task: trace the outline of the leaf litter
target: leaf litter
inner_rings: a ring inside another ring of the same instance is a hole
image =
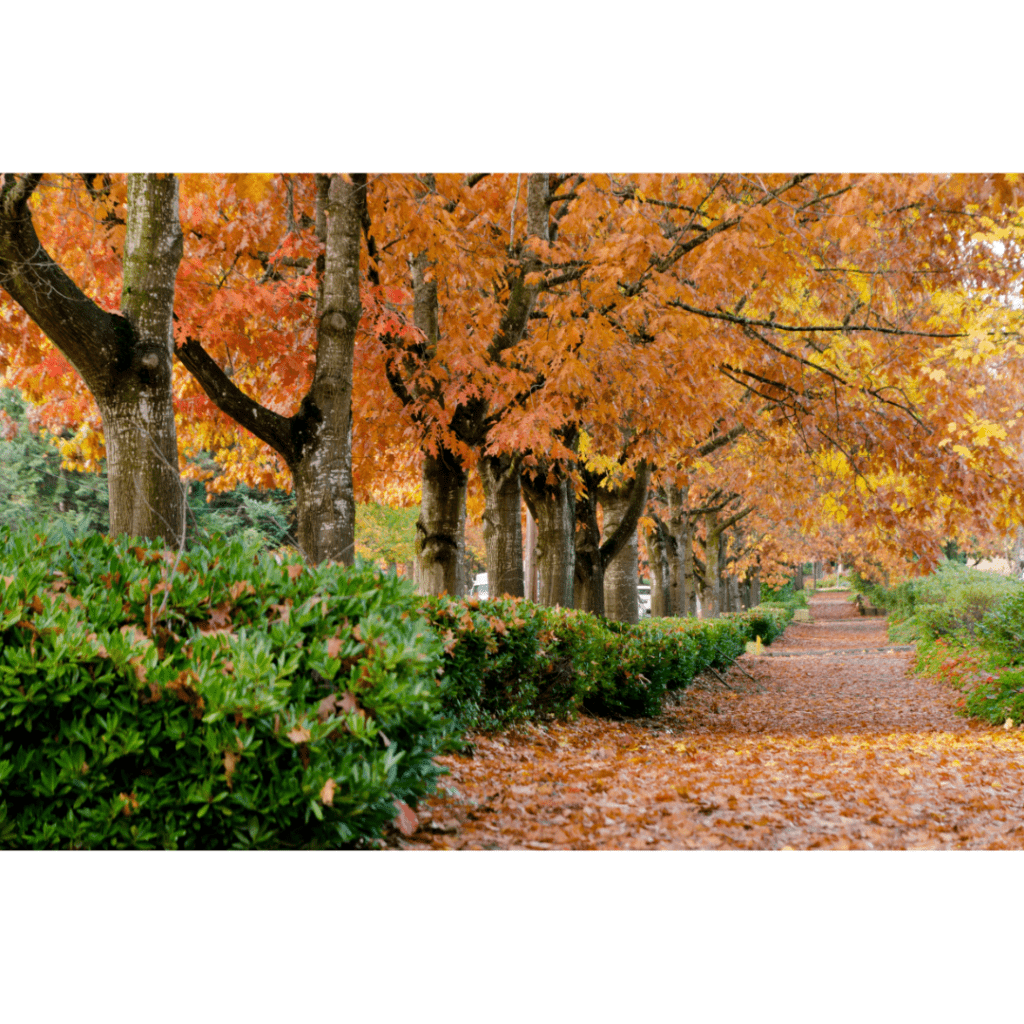
[[[417,830],[388,838],[387,845],[404,849],[1024,849],[1024,734],[955,716],[955,691],[913,674],[913,652],[861,652],[890,647],[884,619],[861,619],[844,593],[823,593],[811,598],[812,622],[793,622],[771,649],[794,655],[786,658],[742,657],[720,680],[707,673],[684,690],[669,695],[659,718],[619,721],[582,717],[577,722],[525,727],[507,734],[470,736],[472,754],[437,758],[449,769],[438,794],[419,804]]]

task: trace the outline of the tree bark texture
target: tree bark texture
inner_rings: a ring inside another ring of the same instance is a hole
[[[299,546],[311,562],[335,561],[351,565],[354,559],[355,505],[352,484],[351,451],[352,373],[355,337],[361,313],[359,290],[359,263],[361,239],[361,200],[356,190],[367,187],[338,175],[331,176],[326,207],[326,248],[321,313],[317,331],[317,354],[313,381],[305,400],[305,434],[292,471],[294,475]]]
[[[721,580],[719,571],[721,538],[721,528],[718,522],[718,513],[713,511],[705,513],[706,536],[705,545],[705,553],[704,618],[719,618],[722,609],[721,592]]]
[[[605,613],[608,618],[633,625],[639,621],[638,596],[638,539],[635,524],[618,552],[610,558],[606,567],[603,580]],[[622,487],[609,490],[601,489],[600,498],[604,513],[604,530],[607,536],[612,534],[629,514],[633,487]]]
[[[622,517],[607,533],[602,543],[597,517],[597,507],[601,492],[599,475],[587,470],[582,473],[585,488],[583,498],[577,504],[576,555],[574,598],[575,607],[601,616],[605,616],[604,577],[608,565],[635,533],[639,517],[645,505],[651,467],[644,462],[637,467],[634,478],[621,486],[630,495]]]
[[[524,544],[524,591],[526,599],[536,603],[538,598],[537,557],[537,524],[527,502],[526,523],[526,534]]]
[[[417,576],[419,592],[424,594],[461,596],[460,579],[460,538],[464,533],[467,474],[458,457],[442,448],[437,456],[425,455],[422,475],[422,494],[420,515],[416,524],[416,542]]]
[[[515,597],[524,597],[520,470],[519,459],[504,455],[485,455],[478,461],[478,468],[483,486],[485,502],[483,517],[483,529],[487,555],[487,568],[489,596],[496,597],[505,594]]]
[[[669,563],[670,615],[683,616],[690,614],[691,596],[693,589],[692,558],[690,524],[686,508],[688,497],[689,486],[679,487],[671,483],[667,489],[667,498],[669,514],[668,523],[668,531],[673,540],[669,550],[674,547],[673,556]]]
[[[416,529],[416,555],[419,566],[419,593],[461,596],[463,592],[463,563],[465,555],[465,504],[468,475],[458,456],[440,445],[436,454],[425,451],[422,484],[421,510]],[[414,323],[423,334],[431,350],[435,350],[440,337],[436,280],[428,278],[430,266],[425,255],[421,254],[413,259],[411,267],[414,299]]]
[[[151,537],[160,536],[173,545],[182,544],[185,526],[185,495],[180,479],[172,392],[174,291],[177,272],[183,253],[177,178],[169,175],[133,174],[128,176],[127,225],[123,264],[122,315],[131,325],[134,339],[131,371],[111,394],[98,403],[103,419],[107,461],[111,533]]]
[[[180,480],[172,394],[173,310],[175,280],[183,249],[178,204],[178,181],[171,175],[137,174],[129,176],[121,315],[107,313],[86,297],[42,248],[32,222],[27,202],[43,175],[6,175],[0,190],[0,285],[18,302],[79,373],[97,403],[102,418],[107,459],[111,533],[163,539],[167,544],[180,544],[184,534],[184,495]]]
[[[365,202],[366,174],[317,176],[316,224],[323,233],[326,249],[319,307],[316,360],[313,381],[296,414],[285,418],[242,393],[196,339],[190,338],[176,350],[178,356],[216,406],[280,454],[292,474],[296,501],[297,541],[306,558],[315,564],[328,560],[351,564],[354,559],[355,508],[351,466],[351,422],[352,372],[355,336],[361,314],[359,291],[361,231],[361,213]]]
[[[651,617],[667,617],[671,615],[671,590],[669,564],[670,559],[673,555],[674,541],[664,523],[659,519],[655,519],[655,529],[647,535],[647,543],[648,557],[651,575]]]
[[[575,561],[576,557],[575,537],[576,507],[575,493],[571,480],[559,474],[554,474],[555,482],[550,484],[546,478],[522,478],[523,495],[537,525],[538,603],[547,606],[573,607]]]

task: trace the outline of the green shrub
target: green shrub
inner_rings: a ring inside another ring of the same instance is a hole
[[[681,688],[710,666],[723,667],[731,663],[757,635],[768,644],[780,634],[793,614],[789,608],[765,606],[717,620],[682,618],[644,618],[636,626],[605,620],[586,612],[542,607],[520,599],[454,599],[446,596],[425,598],[422,611],[441,637],[444,650],[444,708],[466,730],[497,730],[531,718],[568,718],[583,708],[592,714],[613,717],[658,715],[665,690]]]
[[[439,770],[432,757],[451,740],[452,725],[441,710],[441,643],[417,612],[418,600],[405,582],[364,569],[324,566],[313,569],[236,543],[213,542],[180,558],[151,544],[95,536],[55,544],[0,528],[0,842],[13,847],[219,849],[261,847],[339,847],[379,835],[383,827],[433,789]]]
[[[777,604],[794,609],[800,607],[808,607],[807,595],[805,590],[796,591],[793,582],[789,581],[781,587],[773,588],[767,585],[762,585],[761,590],[762,604]]]
[[[1018,584],[999,604],[987,611],[977,628],[978,635],[984,643],[1008,657],[1014,664],[1024,660],[1024,588]]]
[[[444,647],[444,708],[465,729],[498,729],[536,716],[563,718],[574,716],[582,705],[583,694],[601,677],[611,636],[600,620],[588,613],[543,607],[521,599],[456,599],[445,596],[425,598],[422,612],[438,633]]]
[[[933,575],[903,582],[888,589],[872,584],[867,590],[872,603],[889,611],[892,635],[906,640],[956,636],[974,636],[985,619],[1009,597],[1022,591],[1019,583],[1000,575],[968,567],[956,562],[944,562]]]

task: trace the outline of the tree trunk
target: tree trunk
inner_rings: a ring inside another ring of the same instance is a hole
[[[1011,574],[1015,577],[1019,577],[1024,569],[1024,528],[1017,527],[1008,545],[1007,556]],[[841,574],[842,570],[841,562],[836,575]]]
[[[355,507],[352,485],[351,450],[352,373],[355,335],[361,315],[360,286],[361,211],[365,208],[366,174],[317,176],[316,224],[326,243],[313,381],[296,415],[283,417],[244,394],[203,348],[199,339],[188,338],[176,352],[216,406],[278,452],[292,472],[296,502],[297,542],[307,559],[315,564],[327,560],[351,564],[354,559]]]
[[[680,558],[682,569],[682,578],[683,584],[681,590],[684,610],[682,614],[695,617],[698,613],[697,581],[694,558],[692,527],[689,516],[684,516],[682,527],[679,534],[679,543],[683,546]]]
[[[738,612],[742,610],[739,578],[730,574],[726,576],[727,582],[727,588],[729,596],[728,609],[731,612]]]
[[[351,449],[351,425],[352,373],[355,336],[361,314],[359,290],[361,230],[359,187],[366,188],[335,174],[330,181],[326,210],[326,253],[323,286],[323,306],[317,332],[317,352],[313,383],[303,403],[305,436],[301,441],[298,460],[291,467],[294,476],[299,547],[311,562],[335,561],[351,565],[354,559],[355,505],[352,484]]]
[[[550,484],[542,477],[522,478],[523,495],[537,525],[538,603],[547,606],[573,607],[574,595],[576,498],[571,480],[552,471],[556,477],[556,483]]]
[[[464,539],[465,505],[467,474],[457,456],[442,448],[438,457],[426,454],[422,472],[422,494],[420,514],[416,524],[416,550],[419,592],[424,594],[461,596],[460,577],[460,537]]]
[[[519,460],[505,455],[482,457],[478,463],[485,499],[483,519],[484,536],[487,553],[487,568],[489,596],[493,598],[505,594],[515,597],[524,597],[524,587],[522,545],[521,494]]]
[[[637,530],[635,525],[618,552],[609,560],[605,570],[603,582],[605,613],[608,618],[630,624],[639,622],[638,597],[638,543]],[[604,533],[609,536],[620,525],[629,513],[632,497],[632,486],[600,491],[604,515]]]
[[[603,576],[604,568],[601,557],[600,529],[597,518],[597,501],[598,475],[584,469],[582,475],[585,487],[582,497],[577,501],[575,535],[575,564],[573,594],[575,608],[600,616],[604,616],[604,595]]]
[[[705,513],[706,534],[705,553],[704,618],[719,618],[722,608],[720,568],[721,529],[718,523],[718,513],[713,511]]]
[[[180,545],[184,535],[184,493],[180,482],[172,390],[174,284],[183,249],[176,178],[170,175],[134,174],[128,177],[127,218],[120,317],[102,310],[86,297],[40,246],[27,204],[42,175],[7,175],[0,191],[0,285],[19,303],[79,373],[95,399],[102,417],[106,449],[111,533],[163,539],[167,544]]]
[[[671,590],[669,564],[674,542],[665,524],[655,518],[655,529],[648,534],[647,539],[648,556],[651,574],[651,617],[667,617],[672,614],[671,603]]]
[[[795,570],[793,585],[795,591],[802,591],[804,588],[804,564],[800,563]]]
[[[605,573],[612,560],[635,534],[637,523],[645,505],[650,475],[650,465],[641,462],[636,468],[634,478],[615,490],[599,488],[600,475],[583,469],[584,496],[577,506],[576,559],[574,595],[576,607],[601,616],[605,616],[604,583]],[[604,506],[606,500],[615,503],[615,493],[620,489],[628,495],[623,514],[617,522],[609,519],[602,542],[597,519],[597,506],[599,499]]]
[[[537,560],[537,540],[538,534],[536,521],[533,516],[527,502],[526,519],[526,531],[524,561],[524,587],[525,597],[536,604],[538,597]]]
[[[689,614],[689,595],[692,590],[692,562],[690,578],[685,573],[685,557],[690,545],[689,522],[686,512],[686,503],[688,499],[688,487],[679,487],[671,483],[667,488],[668,516],[668,532],[673,539],[674,555],[669,562],[669,598],[670,614],[674,616],[684,616]]]
[[[173,342],[173,315],[175,280],[183,251],[177,179],[168,175],[132,174],[128,176],[127,217],[121,307],[122,315],[131,324],[134,342],[130,370],[97,400],[103,420],[106,447],[111,533],[162,538],[175,547],[183,542],[185,526],[185,493],[180,480],[172,390]]]

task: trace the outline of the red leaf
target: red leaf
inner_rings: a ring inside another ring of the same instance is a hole
[[[394,805],[398,813],[395,818],[393,824],[403,835],[410,836],[418,829],[418,819],[416,815],[408,805],[400,800],[395,800]]]

